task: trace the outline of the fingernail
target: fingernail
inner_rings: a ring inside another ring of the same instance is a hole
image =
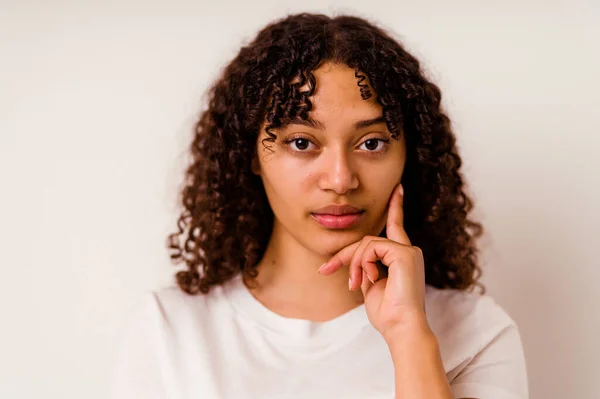
[[[318,272],[319,273],[321,273],[321,271],[327,263],[327,262],[323,264],[319,267]]]
[[[350,277],[348,281],[349,290],[352,290],[352,278]]]
[[[369,281],[373,284],[374,284],[374,280],[367,274],[367,277]]]
[[[404,195],[404,191],[403,186],[401,183],[399,186],[399,190],[398,190],[400,195],[402,196]]]

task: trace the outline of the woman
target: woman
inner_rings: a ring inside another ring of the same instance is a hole
[[[509,399],[527,398],[525,361],[517,326],[480,285],[475,243],[483,228],[467,216],[472,207],[459,170],[461,165],[450,123],[440,106],[441,90],[424,77],[418,61],[382,30],[358,17],[298,14],[267,25],[250,44],[242,48],[210,92],[210,103],[198,121],[191,147],[193,162],[187,170],[178,232],[168,237],[173,259],[185,267],[177,273],[177,285],[146,294],[124,331],[114,373],[113,398],[456,398]],[[472,292],[476,284],[483,292]]]

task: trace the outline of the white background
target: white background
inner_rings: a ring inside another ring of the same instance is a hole
[[[490,293],[519,324],[527,357],[531,398],[600,398],[600,311],[600,266],[597,259],[600,236],[600,112],[599,44],[600,4],[582,1],[346,1],[342,8],[321,0],[304,0],[302,8],[276,0],[243,1],[2,1],[0,5],[0,310],[0,398],[105,398],[114,339],[131,306],[141,293],[170,282],[174,270],[164,246],[166,235],[176,229],[177,199],[192,126],[203,104],[203,92],[242,45],[270,20],[295,11],[349,12],[368,17],[388,29],[422,60],[431,77],[441,88],[464,156],[464,171],[487,234],[482,242],[484,279]]]

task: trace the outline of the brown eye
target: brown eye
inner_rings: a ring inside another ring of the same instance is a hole
[[[306,150],[308,147],[310,142],[306,139],[302,138],[298,138],[293,140],[293,141],[296,145],[296,148],[300,150]]]
[[[364,146],[368,152],[372,152],[377,153],[383,152],[385,149],[385,147],[389,141],[389,140],[382,139],[376,138],[372,138],[374,139],[369,139],[365,141],[361,144],[361,147]]]
[[[311,140],[305,137],[298,136],[292,137],[284,139],[283,142],[285,145],[290,146],[292,150],[299,153],[302,152],[308,152],[307,149],[310,149],[310,145],[312,144]]]
[[[376,150],[378,146],[379,140],[375,139],[372,139],[365,141],[366,148],[369,150]]]

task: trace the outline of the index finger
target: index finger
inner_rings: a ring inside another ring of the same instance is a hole
[[[402,244],[410,246],[412,245],[408,236],[404,228],[404,213],[403,206],[404,192],[402,184],[398,184],[393,191],[388,207],[388,214],[386,228],[386,234],[387,238]]]
[[[342,268],[345,264],[349,264],[352,257],[355,251],[361,243],[362,239],[347,246],[339,251],[334,255],[324,264],[317,271],[322,274],[329,274],[334,272]]]

